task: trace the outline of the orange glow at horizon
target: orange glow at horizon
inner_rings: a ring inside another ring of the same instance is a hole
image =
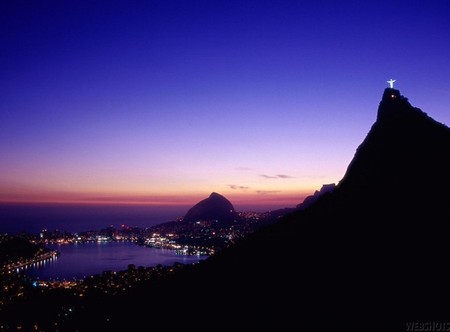
[[[70,174],[54,172],[23,172],[16,168],[14,180],[0,179],[0,203],[29,203],[80,204],[91,205],[95,204],[110,205],[192,206],[201,200],[207,198],[213,191],[225,196],[235,207],[245,206],[292,207],[302,202],[306,196],[311,195],[324,184],[334,182],[331,177],[325,177],[320,175],[326,173],[318,167],[306,177],[292,167],[281,172],[275,167],[264,172],[256,170],[236,167],[228,174],[225,170],[207,173],[201,168],[184,168],[180,165],[178,169],[171,172],[177,176],[155,177],[150,174],[137,174],[130,172],[105,173],[93,175],[86,171],[81,171],[77,174]]]
[[[270,191],[262,191],[258,193],[237,193],[230,190],[214,190],[207,192],[183,194],[167,194],[163,195],[149,194],[113,193],[75,192],[37,191],[31,190],[25,193],[17,190],[15,192],[9,191],[8,194],[0,193],[0,204],[66,204],[93,205],[131,205],[178,206],[191,206],[208,197],[214,191],[224,196],[235,206],[269,206],[292,207],[302,202],[306,196],[313,194],[313,191],[290,191],[286,192]]]

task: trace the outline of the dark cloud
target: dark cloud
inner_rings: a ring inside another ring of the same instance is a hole
[[[229,184],[228,187],[234,190],[246,190],[250,188],[246,186],[240,186],[232,184]]]
[[[260,190],[256,191],[256,193],[262,195],[275,194],[280,192],[282,191],[274,190]]]
[[[273,176],[271,175],[264,174],[260,174],[261,177],[268,179],[284,179],[293,178],[293,177],[288,175],[282,174],[278,174]]]
[[[277,177],[276,176],[272,176],[264,174],[259,175],[264,178],[271,179],[276,179]]]
[[[275,176],[278,178],[286,179],[290,178],[294,178],[293,177],[288,175],[283,174],[279,174]]]

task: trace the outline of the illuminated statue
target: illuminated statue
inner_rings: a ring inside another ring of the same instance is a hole
[[[386,82],[389,83],[391,89],[393,89],[394,82],[397,80],[395,80],[391,79]]]

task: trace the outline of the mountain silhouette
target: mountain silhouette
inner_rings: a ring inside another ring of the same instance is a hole
[[[183,219],[184,222],[207,221],[216,220],[220,224],[229,223],[235,220],[237,216],[234,208],[231,202],[223,196],[217,193],[212,192],[209,197],[201,201],[188,210],[186,214]]]
[[[302,203],[298,204],[297,207],[299,209],[304,209],[310,206],[316,202],[322,195],[330,193],[335,189],[336,185],[333,183],[329,184],[323,184],[320,190],[316,190],[313,195],[308,196],[304,199]]]
[[[448,212],[448,195],[439,193],[450,184],[448,173],[450,162],[450,150],[448,149],[450,142],[449,128],[435,121],[419,109],[412,107],[406,98],[400,95],[399,91],[394,89],[386,89],[379,107],[376,123],[372,127],[366,138],[359,148],[338,188],[339,195],[353,204],[362,204],[365,209],[391,205],[397,211],[405,209],[409,211],[414,210],[426,211],[443,208]]]
[[[116,327],[142,329],[156,322],[165,324],[169,327],[200,330],[235,329],[282,331],[288,330],[309,331],[405,331],[408,325],[417,322],[435,322],[448,321],[450,289],[450,274],[446,266],[450,249],[450,195],[448,190],[450,183],[450,129],[413,106],[396,89],[385,89],[378,111],[377,119],[356,152],[343,178],[331,192],[321,195],[310,205],[289,214],[276,223],[260,229],[249,236],[194,266],[188,267],[168,278],[144,283],[112,301],[93,301],[67,320],[67,325],[82,330],[94,327],[107,328]]]

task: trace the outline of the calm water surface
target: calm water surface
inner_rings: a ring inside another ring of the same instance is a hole
[[[93,242],[95,243],[55,245],[48,248],[59,250],[61,255],[55,259],[34,265],[24,270],[26,274],[40,280],[49,280],[54,279],[63,280],[78,279],[108,271],[118,271],[127,269],[129,264],[147,267],[159,265],[171,265],[176,262],[187,264],[195,263],[207,257],[176,255],[175,251],[145,247],[129,242]]]

